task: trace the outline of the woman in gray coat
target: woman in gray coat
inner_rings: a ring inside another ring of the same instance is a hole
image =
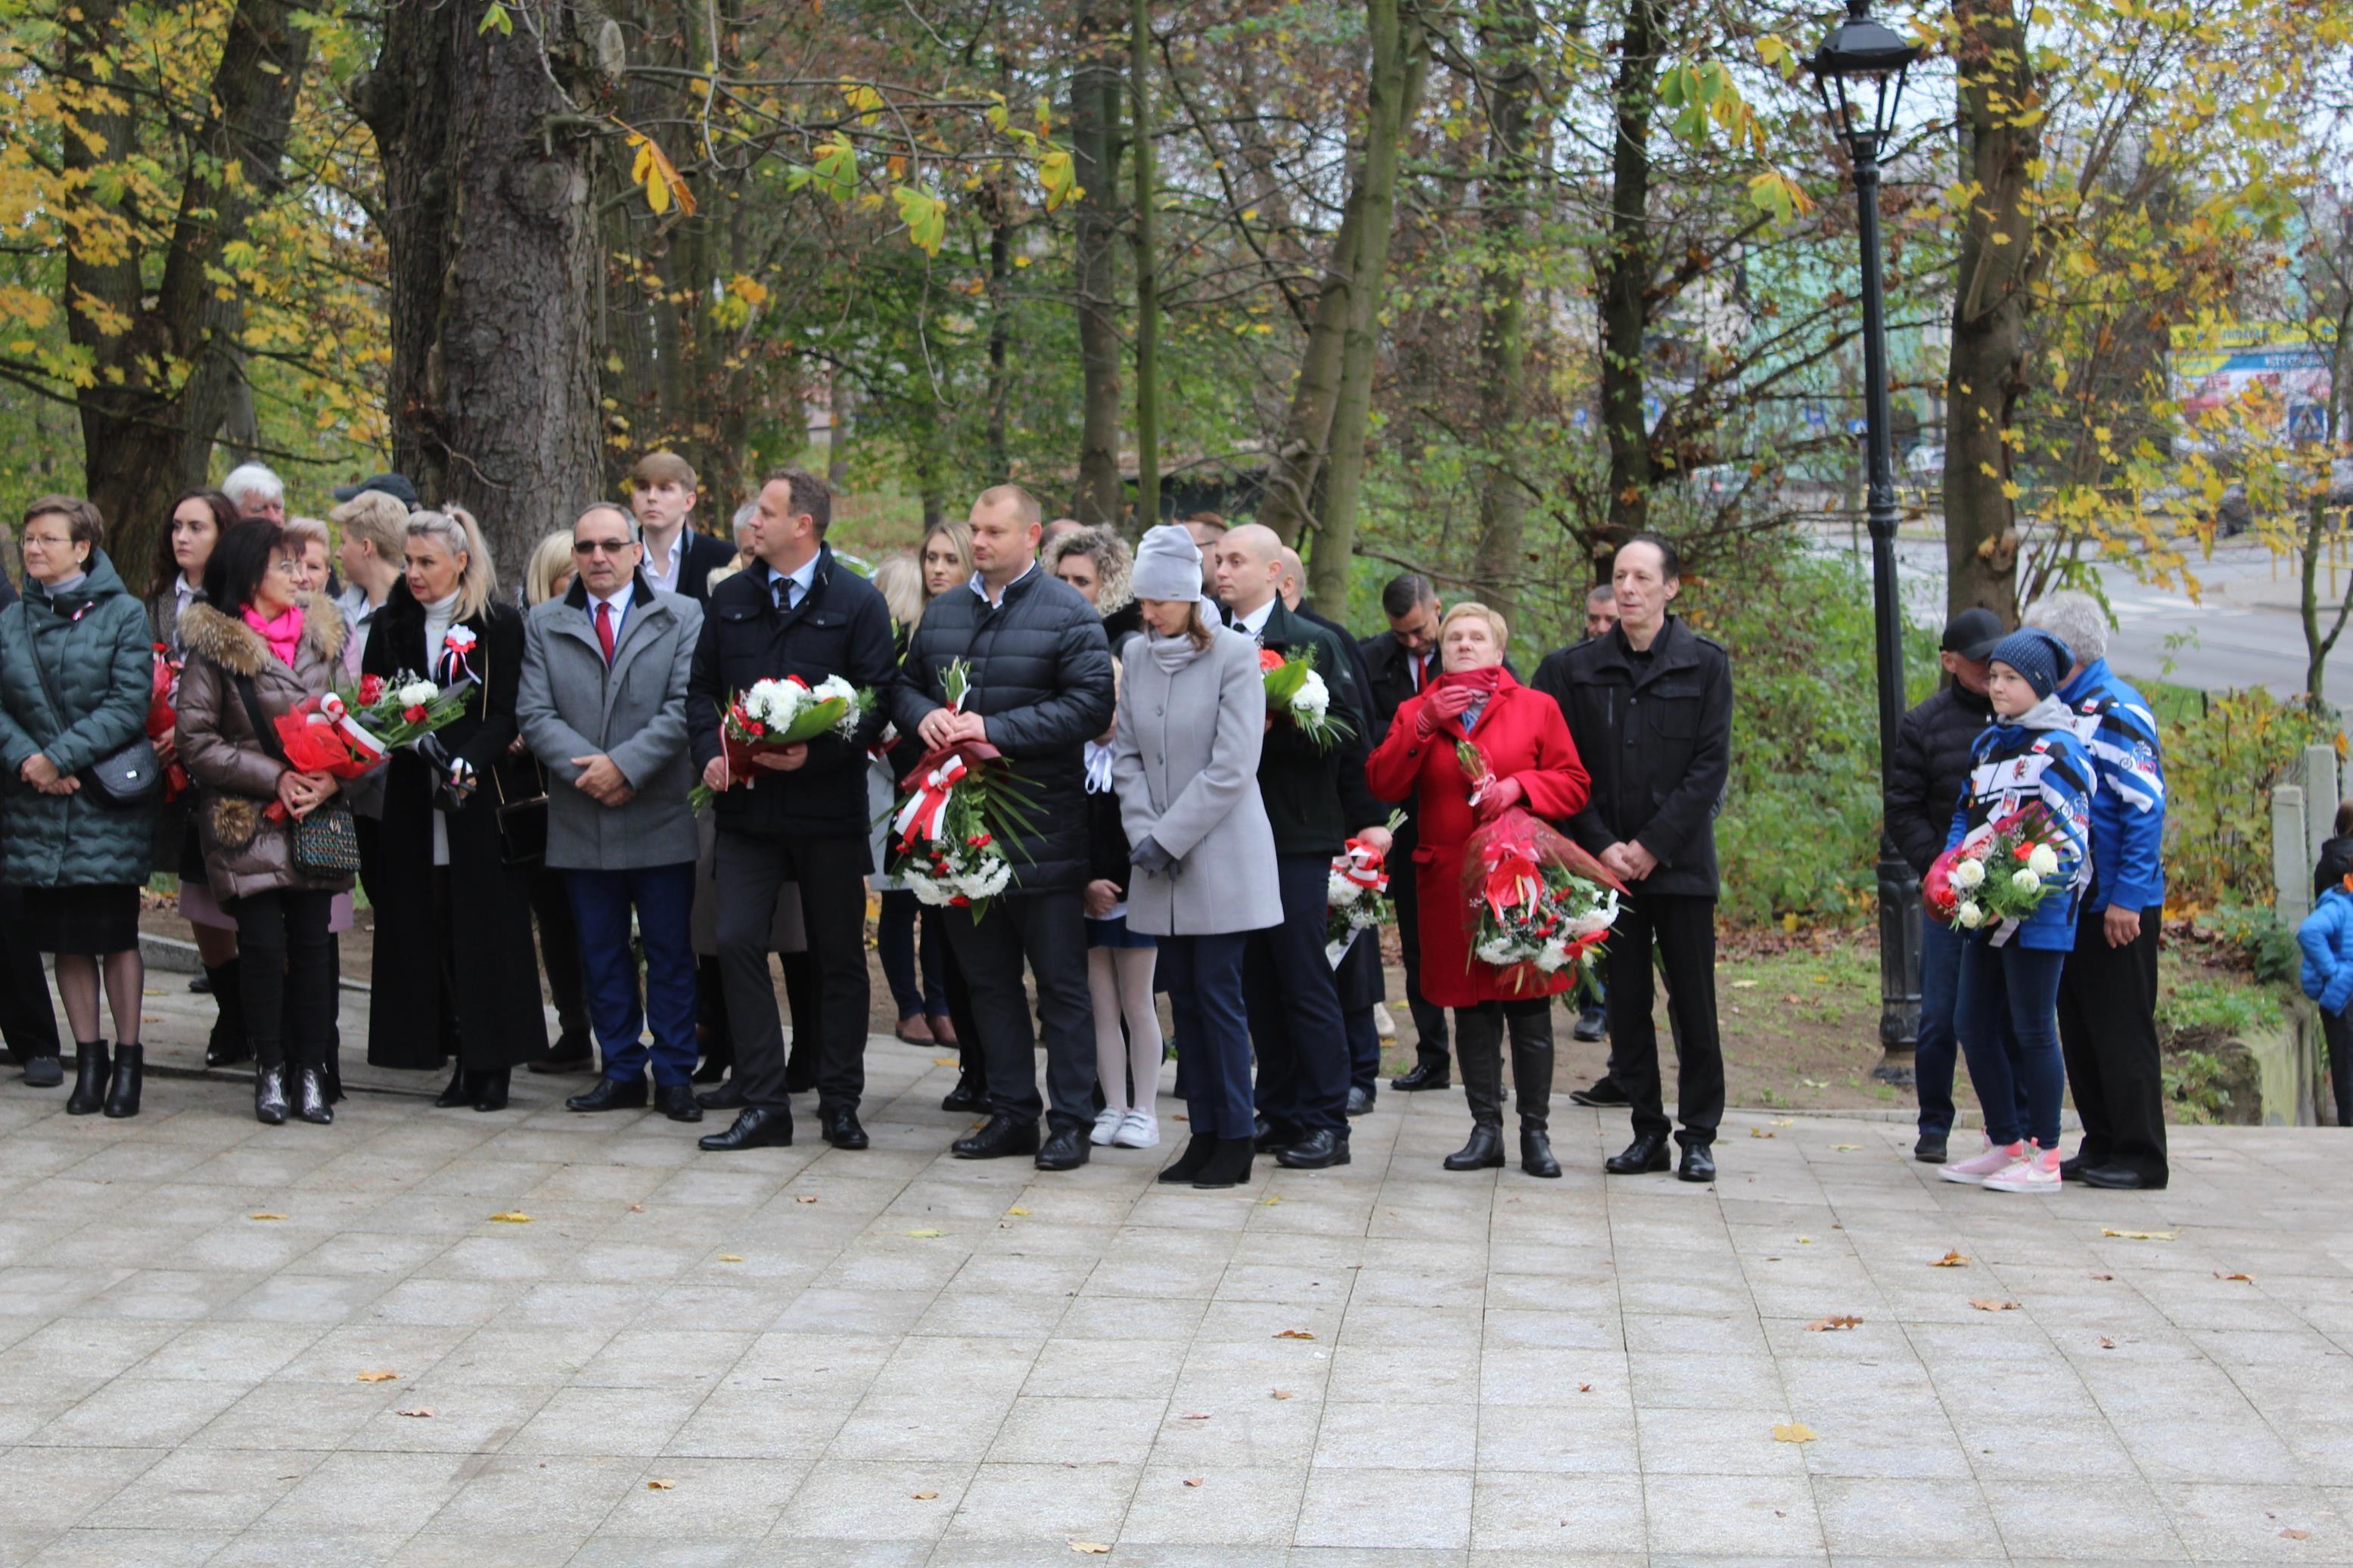
[[[1183,1053],[1192,1140],[1159,1180],[1216,1189],[1248,1182],[1254,1144],[1250,1036],[1242,1001],[1242,958],[1247,934],[1281,922],[1272,834],[1255,782],[1266,722],[1263,679],[1254,640],[1204,616],[1199,551],[1184,529],[1163,525],[1147,531],[1138,551],[1134,584],[1146,630],[1130,647],[1118,718],[1113,770],[1133,862],[1127,917],[1130,929],[1159,938],[1159,973],[1170,994],[1178,1048]]]
[[[155,799],[127,808],[109,805],[81,777],[84,769],[143,738],[153,670],[145,615],[103,552],[101,515],[87,500],[52,494],[27,507],[19,534],[26,575],[22,598],[0,613],[0,762],[14,783],[5,798],[6,875],[25,891],[25,920],[42,950],[56,955],[57,984],[77,1043],[77,1082],[67,1105],[69,1114],[136,1115],[144,1065],[139,1033],[143,966],[138,945],[138,889],[148,879],[154,828]],[[119,1044],[113,1061],[100,1031],[100,966]]]

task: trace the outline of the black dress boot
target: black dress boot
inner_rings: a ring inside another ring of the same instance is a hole
[[[1475,1126],[1464,1147],[1442,1162],[1444,1169],[1460,1172],[1500,1166],[1504,1163],[1500,1131],[1503,1092],[1502,1055],[1504,1019],[1498,1005],[1459,1010],[1456,1015],[1456,1051],[1466,1099]]]
[[[266,1125],[283,1125],[289,1111],[283,1064],[257,1066],[255,1076],[255,1112],[257,1121]]]
[[[479,1112],[495,1112],[508,1109],[512,1068],[473,1075],[472,1107]]]
[[[1250,1179],[1255,1143],[1253,1139],[1221,1140],[1217,1141],[1217,1148],[1195,1176],[1192,1185],[1198,1190],[1219,1190],[1247,1184]]]
[[[1557,1178],[1562,1173],[1548,1142],[1548,1107],[1554,1072],[1554,1053],[1549,1009],[1507,1016],[1514,1081],[1520,1117],[1521,1164],[1525,1173],[1543,1178]]]
[[[133,1117],[139,1113],[143,1079],[143,1046],[132,1044],[116,1046],[111,1081],[103,1103],[103,1115],[116,1119]]]
[[[432,1102],[436,1107],[445,1109],[455,1108],[471,1103],[473,1098],[470,1078],[465,1069],[461,1059],[453,1064],[452,1076],[448,1083]]]
[[[111,1061],[107,1042],[101,1040],[89,1043],[78,1042],[76,1047],[76,1083],[67,1103],[67,1112],[71,1115],[88,1115],[100,1110],[104,1103],[111,1069]]]
[[[1648,1173],[1664,1172],[1670,1168],[1669,1141],[1664,1134],[1647,1132],[1637,1135],[1625,1150],[1605,1161],[1605,1171],[1611,1174]]]
[[[232,958],[227,963],[205,970],[218,1012],[209,1039],[205,1060],[207,1067],[234,1065],[252,1058],[253,1051],[248,1034],[242,1001],[241,959]]]
[[[304,1068],[299,1075],[296,1113],[304,1121],[321,1125],[332,1124],[333,1113],[326,1094],[326,1089],[322,1070],[316,1068]]]
[[[1448,1089],[1451,1081],[1446,1059],[1442,1057],[1434,1060],[1421,1059],[1409,1071],[1392,1079],[1389,1085],[1393,1090],[1407,1092]]]
[[[1549,1146],[1547,1131],[1542,1125],[1530,1126],[1524,1118],[1520,1134],[1521,1164],[1525,1173],[1542,1178],[1558,1178],[1563,1173]]]
[[[1461,1150],[1444,1158],[1441,1164],[1447,1171],[1464,1172],[1486,1168],[1501,1168],[1504,1163],[1499,1123],[1481,1121],[1474,1124],[1469,1139]]]
[[[1167,1184],[1189,1184],[1196,1178],[1219,1147],[1221,1141],[1212,1135],[1195,1133],[1181,1154],[1158,1174],[1157,1181]]]
[[[960,1071],[958,1079],[951,1092],[941,1100],[941,1110],[951,1112],[971,1112],[983,1109],[985,1102],[985,1084],[978,1074],[968,1070]]]

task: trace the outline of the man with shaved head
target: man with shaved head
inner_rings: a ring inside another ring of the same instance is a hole
[[[1288,1168],[1320,1168],[1349,1163],[1346,1113],[1351,1076],[1350,1050],[1332,968],[1324,954],[1329,865],[1353,834],[1387,847],[1386,810],[1365,787],[1367,721],[1344,637],[1293,613],[1280,595],[1285,547],[1271,529],[1251,523],[1230,529],[1214,542],[1213,574],[1231,624],[1281,655],[1308,654],[1331,693],[1330,717],[1347,731],[1346,739],[1320,747],[1286,718],[1271,715],[1258,772],[1261,793],[1274,837],[1284,921],[1250,937],[1245,952],[1244,994],[1259,1068],[1255,1101],[1264,1126],[1258,1143]]]

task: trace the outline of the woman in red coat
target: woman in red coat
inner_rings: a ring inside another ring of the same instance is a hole
[[[1534,1176],[1559,1176],[1546,1130],[1554,1062],[1549,998],[1574,983],[1567,969],[1549,978],[1540,994],[1511,986],[1470,951],[1463,879],[1466,841],[1475,827],[1515,805],[1543,818],[1564,819],[1585,805],[1589,782],[1556,701],[1521,685],[1503,668],[1508,631],[1503,617],[1482,605],[1463,603],[1448,611],[1440,628],[1441,677],[1399,707],[1384,742],[1366,763],[1367,785],[1384,800],[1413,800],[1419,844],[1413,857],[1419,908],[1422,991],[1431,1003],[1454,1008],[1461,1071],[1474,1123],[1469,1142],[1443,1164],[1457,1171],[1502,1166],[1502,1038],[1508,1026],[1520,1117],[1522,1168]],[[1456,744],[1464,738],[1476,742],[1495,779],[1474,810]]]

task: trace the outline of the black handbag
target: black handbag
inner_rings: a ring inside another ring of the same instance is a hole
[[[291,852],[294,868],[314,876],[331,878],[356,874],[361,867],[354,814],[339,791],[335,797],[293,822]],[[250,676],[236,677],[242,702],[261,746],[283,765],[291,766],[262,707],[255,682]]]
[[[512,868],[538,865],[544,859],[548,841],[550,805],[543,770],[534,758],[530,764],[532,777],[537,786],[537,793],[527,797],[518,794],[511,797],[506,788],[503,766],[491,769],[492,784],[498,796],[496,817],[502,864]]]
[[[130,744],[85,766],[77,775],[83,785],[100,804],[118,809],[136,808],[153,799],[163,787],[164,772],[151,740],[142,732]],[[62,732],[71,722],[41,657],[36,634],[32,633],[28,623],[28,658]]]

